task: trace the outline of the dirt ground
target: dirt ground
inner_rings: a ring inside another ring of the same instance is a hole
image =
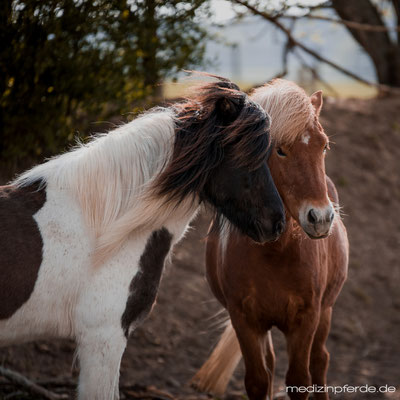
[[[332,328],[328,343],[331,359],[328,378],[331,385],[392,385],[398,387],[395,394],[352,394],[331,396],[335,399],[400,399],[400,130],[400,98],[369,100],[340,100],[326,99],[321,121],[333,144],[327,158],[327,171],[337,186],[349,235],[351,253],[348,279],[335,307]],[[172,263],[166,268],[156,306],[151,316],[132,336],[122,361],[121,374],[121,385],[124,389],[122,398],[168,398],[154,391],[153,386],[182,400],[207,398],[189,387],[187,382],[206,358],[219,335],[218,323],[224,314],[215,317],[220,308],[210,292],[204,277],[204,237],[209,220],[203,212],[193,225],[194,228],[176,248]],[[52,389],[69,393],[72,399],[77,375],[77,367],[71,368],[75,345],[68,340],[36,343],[0,349],[0,364],[18,371]],[[278,363],[275,391],[283,390],[286,359],[284,342],[279,332],[273,331]],[[230,385],[226,399],[244,399],[242,364]],[[6,395],[19,390],[0,377],[0,398],[33,399],[37,397],[21,394],[14,397]],[[140,390],[156,393],[152,396],[139,394]]]

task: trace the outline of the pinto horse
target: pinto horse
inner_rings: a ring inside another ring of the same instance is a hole
[[[207,240],[206,258],[207,278],[213,292],[219,301],[229,311],[230,320],[220,340],[212,354],[193,379],[193,383],[201,390],[222,395],[242,355],[245,363],[245,386],[250,400],[273,399],[273,378],[275,357],[270,332],[274,325],[283,332],[286,338],[289,358],[289,366],[286,377],[289,397],[293,399],[307,399],[308,393],[297,392],[294,386],[325,385],[329,356],[325,344],[330,328],[332,308],[346,278],[348,259],[348,244],[346,230],[337,212],[338,197],[334,185],[325,174],[325,153],[328,147],[328,140],[318,120],[322,104],[322,91],[316,92],[310,98],[295,84],[282,80],[277,80],[256,90],[252,96],[272,117],[271,136],[274,150],[269,160],[270,170],[284,203],[286,214],[286,229],[277,241],[260,245],[249,240],[228,223],[221,227],[218,221],[214,221]],[[327,393],[314,393],[315,399],[328,399]]]
[[[198,88],[194,97],[174,106],[151,110],[135,120],[30,170],[0,190],[0,216],[2,225],[0,232],[0,345],[42,338],[59,337],[76,339],[80,367],[78,399],[97,400],[117,399],[120,361],[130,333],[149,313],[155,301],[165,260],[172,245],[179,241],[203,201],[214,208],[217,218],[226,218],[244,234],[259,242],[276,239],[284,227],[283,205],[269,172],[266,161],[269,154],[269,118],[262,108],[229,81],[220,78]],[[255,184],[258,189],[255,195],[251,189]]]

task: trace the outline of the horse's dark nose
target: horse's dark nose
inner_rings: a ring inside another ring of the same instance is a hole
[[[275,222],[274,227],[274,233],[279,236],[280,235],[281,235],[284,229],[285,225],[285,223],[283,219],[282,218]]]
[[[273,241],[277,239],[281,235],[284,230],[285,226],[285,216],[283,212],[275,212],[266,217],[263,218],[261,228],[259,231],[259,239],[255,241],[260,243],[264,243],[269,241]]]
[[[305,232],[312,238],[322,238],[328,235],[334,219],[335,217],[335,213],[333,208],[331,204],[324,207],[311,207],[302,214],[300,216],[300,223]]]
[[[284,230],[285,226],[285,215],[280,212],[276,212],[278,213],[274,213],[273,217],[271,219],[272,223],[271,228],[272,226],[272,233],[274,240],[280,236]]]
[[[331,209],[327,210],[325,217],[319,218],[318,217],[314,209],[312,207],[307,214],[307,219],[309,223],[314,224],[314,225],[320,222],[324,223],[332,223],[335,214],[334,213]]]
[[[314,209],[311,208],[308,213],[307,218],[309,223],[310,222],[311,224],[315,224],[316,223],[318,219],[315,213]]]

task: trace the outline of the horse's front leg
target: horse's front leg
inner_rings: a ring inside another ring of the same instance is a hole
[[[78,400],[115,400],[119,399],[119,372],[121,359],[126,346],[127,340],[121,328],[112,326],[108,327],[105,326],[95,330],[89,330],[78,340],[78,353],[80,368],[78,395]]]
[[[266,361],[268,369],[270,373],[271,378],[269,392],[270,399],[272,400],[274,396],[273,397],[273,392],[275,367],[275,363],[276,359],[273,344],[271,332],[271,330],[269,330],[265,339],[266,357]]]
[[[326,385],[327,379],[327,373],[329,362],[329,353],[326,347],[326,341],[328,337],[330,329],[332,311],[331,307],[322,311],[320,319],[313,343],[312,347],[310,365],[310,369],[312,377],[312,382],[322,388]],[[317,400],[329,400],[328,392],[322,391],[314,393],[314,398]]]
[[[85,285],[81,292],[75,313],[75,337],[78,345],[77,350],[80,367],[78,394],[78,400],[114,400],[119,398],[118,386],[120,362],[127,343],[128,332],[123,328],[122,317],[126,309],[127,301],[129,297],[129,278],[122,268],[110,266],[100,267],[90,278],[86,280]]]
[[[291,400],[304,400],[308,399],[309,395],[307,388],[311,386],[310,361],[310,355],[313,341],[319,318],[319,312],[317,311],[304,312],[297,314],[290,324],[289,329],[285,334],[287,342],[287,346],[289,359],[289,368],[286,375],[286,380],[287,392]]]
[[[232,323],[239,341],[245,364],[246,371],[245,376],[245,385],[248,396],[250,400],[266,400],[272,381],[271,373],[267,369],[265,361],[265,334],[256,331],[249,326],[243,315],[239,312],[237,313],[230,313]]]
[[[76,336],[79,347],[78,351],[81,365],[81,373],[79,387],[79,400],[113,400],[118,398],[118,382],[120,362],[130,332],[144,320],[154,305],[163,268],[165,258],[171,246],[172,236],[167,229],[163,228],[157,231],[152,232],[148,238],[143,238],[145,243],[129,242],[123,247],[118,254],[105,265],[92,270],[82,290],[75,315],[76,323]]]

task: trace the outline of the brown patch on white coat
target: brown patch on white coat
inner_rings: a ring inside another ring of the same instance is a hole
[[[29,298],[34,288],[42,260],[42,251],[43,241],[38,227],[34,217],[37,211],[41,209],[46,200],[46,194],[45,189],[39,187],[38,183],[23,188],[19,188],[12,185],[0,187],[0,218],[1,222],[0,239],[0,320],[10,318]]]

